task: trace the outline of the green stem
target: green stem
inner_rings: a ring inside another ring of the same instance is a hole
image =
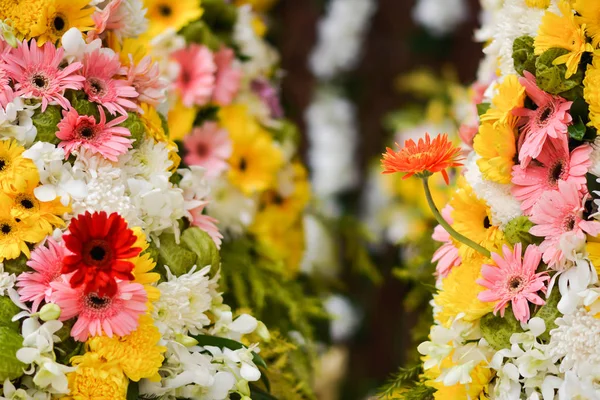
[[[439,211],[433,200],[429,186],[428,181],[429,177],[423,177],[422,179],[426,197],[429,206],[437,221],[453,238],[477,251],[486,257],[489,258],[491,255],[490,251],[461,234],[456,231],[443,217]]]

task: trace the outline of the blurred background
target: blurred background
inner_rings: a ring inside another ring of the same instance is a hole
[[[432,292],[415,278],[419,276],[431,277],[433,269],[430,259],[435,249],[430,237],[434,224],[411,223],[405,219],[413,213],[419,213],[419,200],[407,193],[377,194],[383,190],[376,181],[379,155],[395,140],[403,140],[405,131],[415,130],[417,135],[423,135],[422,129],[447,129],[457,133],[460,125],[456,104],[469,96],[468,86],[476,80],[483,45],[475,40],[475,32],[482,20],[479,0],[278,0],[268,11],[269,39],[281,53],[284,74],[281,78],[283,103],[287,116],[300,126],[303,137],[303,154],[312,174],[313,189],[317,193],[323,213],[342,220],[339,236],[346,246],[346,262],[357,266],[341,265],[340,272],[345,299],[331,300],[328,305],[345,322],[331,328],[334,347],[322,358],[318,398],[323,399],[364,399],[375,395],[390,376],[415,360],[417,343],[427,332],[431,311],[426,304]],[[360,245],[366,248],[366,254],[353,252],[357,236],[344,233],[356,229],[361,229]],[[356,268],[373,268],[377,271],[367,275],[370,279],[350,272]],[[394,201],[409,208],[403,214],[394,209]],[[373,208],[390,211],[387,215],[373,216]],[[417,235],[423,235],[423,247],[413,245]]]

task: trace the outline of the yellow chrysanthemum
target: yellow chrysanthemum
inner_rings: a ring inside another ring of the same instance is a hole
[[[531,8],[535,8],[544,9],[548,8],[551,2],[551,0],[525,0],[526,5]]]
[[[73,372],[67,374],[69,384],[70,394],[61,398],[65,400],[73,400],[96,399],[125,400],[127,395],[128,381],[118,364],[113,362],[109,363],[98,354],[93,352],[89,352],[81,356],[76,356],[71,359],[71,363],[78,368]]]
[[[52,0],[33,0],[29,1],[9,0],[0,0],[0,20],[4,20],[10,23],[19,39],[31,37],[30,32],[31,28],[37,24],[44,9],[48,7],[52,2]]]
[[[245,105],[232,105],[219,110],[219,118],[221,125],[228,130],[233,146],[233,152],[229,160],[230,168],[228,172],[228,177],[233,184],[248,195],[267,190],[274,185],[277,173],[283,164],[283,155],[281,150],[273,140],[271,136],[248,112]]]
[[[600,237],[587,236],[586,249],[588,252],[590,261],[600,275]]]
[[[22,252],[28,257],[30,256],[29,248],[27,243],[35,244],[46,238],[46,231],[37,226],[32,226],[31,222],[27,220],[20,220],[12,215],[11,210],[14,204],[12,199],[3,193],[0,197],[0,263],[7,259],[13,259],[18,258]]]
[[[464,313],[464,321],[475,321],[493,310],[494,304],[489,302],[483,302],[478,299],[478,294],[487,288],[475,283],[480,276],[481,267],[485,263],[491,263],[491,260],[487,260],[482,256],[476,256],[466,260],[464,258],[462,264],[453,268],[447,277],[442,279],[442,288],[437,295],[434,296],[434,300],[439,309],[438,313],[435,315],[435,319],[448,328],[459,314]]]
[[[235,0],[236,7],[237,6],[241,6],[246,4],[250,4],[254,10],[258,11],[259,12],[265,12],[267,11],[275,4],[277,0]]]
[[[480,363],[474,367],[470,374],[472,381],[466,385],[458,384],[451,386],[446,386],[441,382],[435,380],[440,376],[443,369],[450,368],[455,365],[452,359],[452,353],[442,361],[441,365],[428,370],[424,375],[428,380],[427,385],[438,389],[434,394],[434,399],[438,400],[461,399],[478,399],[483,400],[488,398],[486,394],[488,390],[488,386],[494,375],[493,370],[487,366],[485,362]]]
[[[462,179],[459,180],[458,188],[450,202],[452,209],[451,215],[453,220],[452,227],[463,235],[492,252],[499,252],[502,246],[505,242],[503,233],[498,226],[491,225],[492,217],[490,209],[485,202],[477,197],[470,186]],[[479,254],[470,247],[460,243],[456,243],[459,249],[459,253],[463,260],[470,259]]]
[[[129,260],[134,264],[134,269],[131,271],[134,276],[134,282],[139,283],[143,285],[148,297],[149,310],[152,310],[152,303],[156,302],[160,297],[160,290],[153,285],[160,279],[160,275],[156,272],[152,272],[156,266],[155,262],[148,253],[142,254],[149,246],[144,233],[139,227],[133,227],[132,229],[137,239],[132,247],[138,247],[142,249],[139,255]]]
[[[591,37],[593,46],[597,48],[600,44],[600,3],[596,0],[574,0],[573,7],[579,15],[575,18],[581,25],[585,25],[587,34]]]
[[[149,28],[147,34],[153,37],[165,31],[169,28],[173,28],[177,31],[189,23],[200,18],[203,13],[200,0],[144,0],[144,5],[148,10],[146,16],[149,21]]]
[[[181,103],[181,99],[178,99],[177,102],[168,114],[168,120],[170,136],[171,140],[181,140],[192,131],[193,125],[197,111],[195,107],[186,107]]]
[[[584,80],[583,79],[584,91],[584,98],[589,106],[589,110],[590,124],[597,129],[600,129],[600,53],[595,53],[593,59],[592,64],[588,65]]]
[[[39,182],[39,175],[36,167],[32,160],[22,157],[25,148],[21,146],[13,139],[0,141],[0,189],[5,193],[12,193],[25,191],[29,182]]]
[[[164,142],[169,150],[169,159],[173,162],[169,168],[169,171],[173,172],[179,167],[181,160],[176,143],[168,137],[163,128],[162,121],[156,109],[147,103],[141,103],[141,107],[143,112],[140,116],[145,128],[146,132],[153,138],[155,142]]]
[[[91,352],[95,352],[109,363],[114,363],[118,365],[126,376],[133,381],[138,381],[144,377],[152,381],[160,381],[160,376],[158,371],[164,360],[163,354],[167,348],[158,345],[161,335],[152,318],[148,315],[142,315],[139,320],[139,324],[137,329],[127,336],[119,337],[98,336],[90,339],[87,343]]]
[[[520,84],[516,75],[507,75],[497,88],[498,91],[492,100],[492,105],[488,111],[480,117],[482,122],[499,123],[510,125],[514,125],[517,117],[512,114],[512,110],[524,106],[525,94],[525,88]]]
[[[94,22],[91,17],[95,10],[94,7],[89,6],[90,0],[52,0],[47,3],[47,6],[42,9],[36,24],[31,27],[30,36],[37,38],[38,45],[41,45],[48,41],[52,43],[59,41],[65,32],[72,28],[76,28],[83,32],[88,31],[94,28]]]
[[[548,10],[544,15],[538,33],[534,41],[534,52],[537,56],[552,48],[560,48],[568,50],[568,53],[555,59],[553,63],[557,65],[566,63],[567,69],[565,78],[568,78],[576,72],[584,52],[593,52],[593,46],[587,42],[585,32],[586,28],[585,25],[579,25],[575,18],[572,8],[567,0],[561,0],[558,7],[563,15],[558,15]]]
[[[479,129],[479,133],[475,136],[473,146],[475,151],[481,158],[477,160],[477,164],[484,178],[496,182],[506,184],[510,183],[511,179],[511,173],[514,162],[513,160],[516,153],[516,146],[515,129],[510,125],[500,123],[495,125],[491,123],[483,123]]]

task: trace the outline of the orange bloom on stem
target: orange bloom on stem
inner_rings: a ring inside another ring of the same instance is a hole
[[[402,172],[406,174],[403,179],[416,175],[419,177],[425,177],[437,172],[441,172],[447,184],[449,184],[449,179],[446,168],[462,166],[460,152],[460,148],[454,146],[448,138],[447,134],[440,134],[431,141],[430,135],[426,132],[424,141],[422,138],[416,143],[411,139],[405,141],[404,147],[397,152],[390,148],[387,148],[387,152],[383,154],[382,165],[384,169],[383,174]],[[401,147],[396,143],[399,148]]]

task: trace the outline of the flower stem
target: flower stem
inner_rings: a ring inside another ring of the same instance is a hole
[[[491,255],[490,251],[461,234],[456,231],[443,217],[439,211],[433,200],[429,186],[428,177],[421,178],[422,179],[426,197],[429,206],[437,221],[453,238],[477,251],[486,257],[489,258]]]

